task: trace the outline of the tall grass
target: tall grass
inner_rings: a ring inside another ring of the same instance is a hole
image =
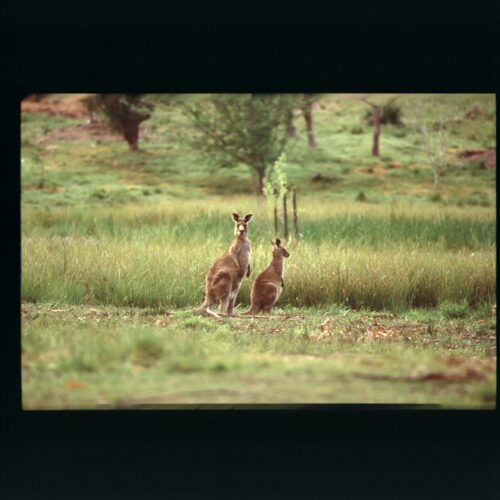
[[[83,236],[101,238],[116,238],[128,240],[168,241],[172,240],[195,241],[228,241],[232,231],[230,215],[231,211],[254,212],[256,216],[251,226],[252,241],[265,241],[274,236],[274,230],[263,200],[252,197],[236,197],[231,199],[206,202],[181,201],[150,206],[137,206],[98,208],[62,208],[47,210],[27,208],[23,210],[22,230],[24,235],[65,236]],[[444,249],[479,248],[492,248],[496,241],[496,227],[494,210],[486,208],[465,209],[456,207],[410,206],[364,205],[333,203],[306,198],[300,209],[300,228],[303,241],[318,244],[329,242],[338,245],[346,244],[363,247],[369,245],[379,248],[402,243],[417,247],[437,246]]]
[[[212,263],[225,249],[223,244],[209,242],[193,244],[172,239],[160,242],[74,237],[60,238],[27,237],[23,239],[22,300],[31,301],[179,307],[196,305],[202,301],[205,274]],[[466,301],[471,305],[494,300],[496,283],[495,274],[495,253],[490,250],[469,251],[415,250],[403,245],[382,249],[339,247],[331,243],[319,245],[304,242],[297,246],[289,246],[291,257],[286,261],[285,288],[280,301],[280,305],[309,306],[338,303],[377,309],[433,306],[445,301]],[[260,242],[253,247],[253,278],[268,265],[271,258],[271,246]],[[250,280],[245,280],[239,298],[244,304],[248,304]]]
[[[269,238],[275,236],[265,206],[251,197],[236,197],[231,200],[169,203],[148,207],[129,207],[94,210],[70,209],[40,210],[24,209],[22,223],[22,300],[167,307],[194,306],[202,301],[205,275],[213,261],[225,251],[232,238],[231,211],[254,212],[256,216],[249,229],[253,250],[253,278],[267,266],[271,258]],[[285,289],[280,299],[280,305],[311,306],[336,303],[377,309],[434,306],[443,302],[467,302],[472,306],[495,299],[495,252],[496,230],[494,215],[490,209],[477,209],[473,212],[457,208],[436,209],[432,206],[367,206],[328,204],[305,198],[302,204],[301,224],[302,240],[286,245],[291,254],[286,264]],[[245,280],[239,297],[243,304],[248,303],[251,280]]]

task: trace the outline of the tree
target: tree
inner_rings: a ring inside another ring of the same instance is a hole
[[[275,161],[273,165],[269,167],[265,178],[263,192],[266,198],[268,206],[274,217],[274,223],[275,235],[278,235],[278,228],[279,224],[278,219],[278,205],[282,202],[287,190],[287,177],[284,168],[286,160],[286,156],[283,152],[279,158]]]
[[[372,107],[373,140],[372,147],[372,156],[379,156],[380,148],[379,144],[381,131],[382,120],[384,112],[384,108],[389,106],[400,96],[396,95],[388,99],[385,103],[381,104],[377,104],[371,100],[369,100],[366,98],[362,98],[361,100]]]
[[[306,122],[306,126],[308,141],[309,146],[314,148],[317,147],[317,142],[314,134],[313,125],[313,116],[312,111],[314,102],[319,98],[319,94],[304,94],[302,104],[302,111]]]
[[[410,119],[410,125],[417,135],[418,141],[418,148],[425,152],[432,170],[433,176],[433,192],[438,190],[441,177],[449,165],[446,156],[446,152],[449,146],[450,140],[450,125],[455,121],[460,119],[460,108],[455,109],[452,104],[447,102],[445,96],[439,96],[438,99],[432,99],[429,101],[420,100],[411,104],[405,113]]]
[[[92,124],[96,122],[95,114],[99,107],[98,94],[88,94],[80,100],[86,109],[88,113],[88,124]]]
[[[293,107],[290,107],[288,111],[287,112],[285,120],[286,120],[288,138],[296,140],[297,136],[297,131],[295,125],[293,124],[294,114]]]
[[[286,94],[282,97],[288,100],[288,109],[285,121],[286,121],[288,137],[292,139],[297,139],[297,131],[293,121],[295,117],[295,111],[298,111],[305,119],[308,142],[309,146],[314,148],[317,147],[317,142],[314,134],[313,119],[313,106],[321,96],[321,94]]]
[[[194,146],[213,157],[220,166],[230,167],[237,163],[246,164],[256,177],[256,191],[262,193],[266,170],[279,156],[284,149],[287,138],[287,121],[290,112],[291,100],[286,94],[223,94],[210,96],[205,99],[185,100],[181,106],[197,132],[197,136],[193,141]]]
[[[142,122],[150,118],[153,104],[144,100],[143,94],[98,94],[98,104],[107,117],[112,128],[123,136],[132,151],[139,151],[139,127]]]

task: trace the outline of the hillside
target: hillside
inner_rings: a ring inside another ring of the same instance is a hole
[[[495,188],[495,127],[496,111],[494,95],[402,96],[396,103],[402,110],[402,126],[386,125],[382,127],[379,158],[371,155],[372,129],[365,116],[370,107],[353,95],[333,94],[324,96],[314,108],[314,127],[318,145],[315,149],[308,147],[304,121],[300,115],[294,119],[299,136],[287,145],[287,172],[289,183],[297,185],[301,196],[313,195],[320,198],[350,201],[363,200],[375,203],[398,202],[418,203],[435,202],[448,205],[493,207],[496,201]],[[24,102],[21,120],[22,132],[22,206],[42,205],[53,206],[137,203],[143,204],[172,199],[198,199],[217,195],[253,193],[253,183],[248,166],[242,165],[222,169],[189,146],[188,139],[193,132],[177,105],[168,105],[156,95],[147,97],[156,104],[153,116],[141,126],[140,153],[129,152],[126,143],[108,129],[102,117],[98,116],[97,123],[89,124],[79,95],[54,94],[46,96],[39,102]],[[407,116],[424,104],[430,104],[429,120],[436,120],[442,110],[453,112],[455,117],[449,131],[447,154],[449,168],[445,171],[438,194],[432,191],[432,175],[428,158],[414,130],[408,123]],[[375,95],[374,99],[384,100],[382,95]],[[44,183],[40,185],[43,167]]]

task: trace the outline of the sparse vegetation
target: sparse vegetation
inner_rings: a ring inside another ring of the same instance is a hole
[[[55,307],[48,304],[25,304],[23,308],[23,404],[26,409],[38,408],[137,407],[144,405],[223,403],[423,403],[462,408],[493,407],[495,399],[495,321],[481,315],[465,319],[448,319],[431,310],[390,315],[335,306],[319,309],[287,308],[278,312],[279,316],[269,320],[239,319],[220,321],[192,317],[189,313],[180,311],[169,317],[157,310],[144,315],[138,308],[71,306]],[[70,335],[67,326],[72,325]]]

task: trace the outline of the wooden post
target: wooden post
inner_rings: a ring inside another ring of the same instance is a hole
[[[293,220],[294,224],[295,235],[297,242],[300,238],[299,226],[298,221],[297,202],[296,193],[296,188],[295,185],[292,189],[292,196],[293,210],[294,216]]]
[[[277,236],[279,227],[278,228],[279,223],[278,218],[278,206],[277,208],[278,202],[278,192],[275,188],[274,193],[275,198],[274,211],[274,220],[275,236]]]
[[[284,240],[288,239],[288,224],[287,205],[287,194],[285,191],[283,198],[283,207],[284,227]]]
[[[44,187],[44,173],[45,151],[45,138],[43,137],[39,142],[39,156],[38,156],[40,164],[40,178],[37,185],[38,189],[43,189]]]
[[[373,135],[372,156],[379,156],[379,143],[381,123],[382,118],[383,114],[382,107],[378,106],[373,106],[373,122],[374,130]]]

